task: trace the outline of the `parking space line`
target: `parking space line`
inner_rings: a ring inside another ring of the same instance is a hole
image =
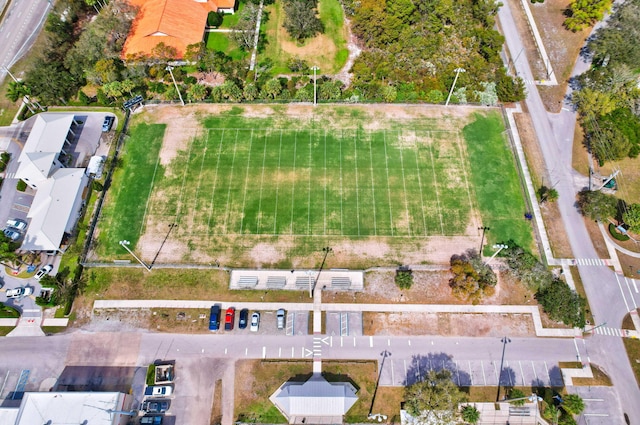
[[[522,366],[521,361],[518,361],[521,372],[522,385],[525,386],[524,375],[523,369]]]
[[[341,335],[340,340],[340,347],[343,347],[343,338]]]
[[[291,348],[291,358],[294,358],[295,354],[293,345]]]
[[[458,361],[454,361],[454,363],[456,367],[456,374],[458,382],[458,386],[462,385],[460,383],[459,366],[457,362]]]
[[[390,339],[388,339],[387,342],[388,344],[386,345],[390,346]]]
[[[393,361],[389,362],[391,363],[391,372],[392,378],[391,382],[394,384],[395,384],[394,373],[394,366],[393,368],[394,363]]]
[[[498,386],[500,385],[500,377],[498,376],[498,372],[496,367],[495,362],[491,361],[493,362],[491,362],[494,368],[494,370]]]
[[[472,362],[468,361],[469,371],[471,385],[473,386],[473,373],[471,367],[471,363]]]
[[[408,343],[408,345],[411,346],[411,341],[409,338]]]
[[[374,337],[370,336],[370,347],[373,347],[373,338]]]
[[[245,350],[245,357],[249,356],[248,355],[248,347],[246,347]]]
[[[416,378],[421,381],[421,375],[422,377],[421,373],[420,368],[420,363],[418,360],[416,363],[418,376]]]
[[[354,335],[353,342],[353,346],[356,347],[356,338]]]
[[[536,382],[537,380],[538,382],[538,378],[537,373],[535,369],[535,366],[533,361],[531,361],[532,368]]]
[[[404,373],[405,379],[407,382],[408,383],[409,381],[407,373],[406,359],[403,359],[404,367]]]
[[[486,377],[484,368],[483,361],[481,361],[482,372],[483,376],[484,385],[486,386],[487,385],[486,381]]]
[[[283,348],[279,347],[279,358],[283,357],[282,356],[282,349]]]
[[[546,372],[548,377],[548,381],[551,386],[551,380],[548,368],[547,363],[548,362],[544,361],[544,364]]]
[[[263,346],[262,355],[263,360],[265,357],[266,359],[266,346]]]

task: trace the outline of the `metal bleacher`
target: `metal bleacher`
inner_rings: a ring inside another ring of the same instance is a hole
[[[298,276],[295,283],[296,287],[300,288],[302,287],[306,288],[307,287],[313,282],[311,276]]]
[[[281,276],[268,276],[266,284],[267,288],[272,289],[280,289],[285,287],[286,285],[286,278]]]
[[[331,278],[331,287],[337,289],[348,289],[351,285],[351,279],[348,277],[343,277],[337,276]]]
[[[258,277],[254,276],[241,276],[238,281],[238,286],[246,288],[253,288],[257,286],[258,282]]]
[[[518,417],[527,416],[531,416],[531,412],[529,407],[520,407],[510,406],[509,409],[509,415],[512,416],[520,416]]]

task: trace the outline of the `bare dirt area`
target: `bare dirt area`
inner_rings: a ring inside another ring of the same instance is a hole
[[[543,3],[528,3],[531,9],[558,83],[558,86],[547,86],[539,87],[539,91],[546,108],[551,112],[559,112],[562,106],[562,101],[567,89],[568,80],[580,51],[591,30],[590,28],[576,33],[566,30],[563,25],[565,18],[565,11],[573,0],[547,0]]]
[[[433,270],[429,271],[413,271],[414,282],[411,288],[407,290],[402,290],[396,286],[394,281],[395,271],[380,271],[368,272],[365,276],[365,292],[323,291],[323,302],[332,303],[348,302],[369,303],[396,303],[419,304],[470,304],[466,300],[455,297],[448,284],[451,275],[448,270]],[[516,305],[535,302],[531,293],[523,285],[519,283],[509,274],[505,272],[500,272],[495,292],[492,296],[483,298],[480,304],[495,305]]]
[[[596,222],[590,219],[586,218],[584,219],[586,227],[599,258],[609,258],[609,253],[607,249],[606,245],[601,232]]]
[[[531,316],[526,314],[454,314],[414,313],[410,314],[396,313],[365,313],[363,317],[364,335],[407,335],[414,336],[431,335],[454,336],[483,337],[496,337],[507,335],[516,337],[535,336],[535,330]]]

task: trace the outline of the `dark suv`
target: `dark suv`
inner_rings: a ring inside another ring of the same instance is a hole
[[[210,316],[209,326],[209,330],[214,331],[215,331],[219,330],[220,322],[221,306],[216,304],[211,307]]]

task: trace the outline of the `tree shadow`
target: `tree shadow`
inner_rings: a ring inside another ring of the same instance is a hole
[[[452,355],[442,352],[438,353],[429,353],[425,355],[413,355],[410,366],[408,366],[405,380],[403,384],[406,386],[422,381],[427,373],[431,370],[437,371],[444,370],[449,370],[452,374],[452,380],[460,387],[470,386],[472,381],[469,373],[460,370],[454,360]]]

